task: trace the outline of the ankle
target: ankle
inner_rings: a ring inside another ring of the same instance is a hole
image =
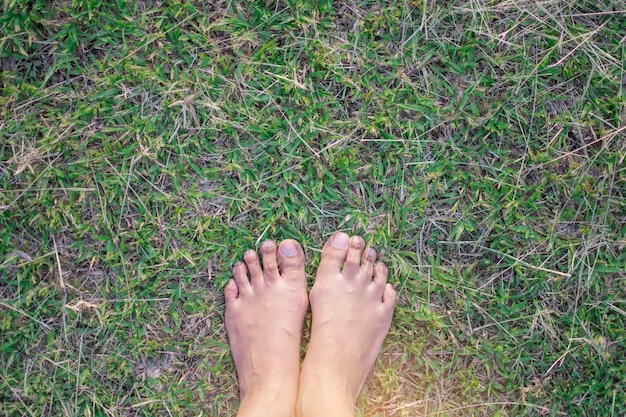
[[[322,416],[345,417],[354,417],[354,407],[351,401],[342,396],[330,391],[319,391],[317,392],[305,392],[298,395],[298,399],[296,403],[295,413],[296,417],[317,417]]]
[[[248,396],[242,399],[237,413],[237,417],[254,417],[261,416],[284,417],[295,417],[295,411],[296,395],[286,395],[283,393],[267,393],[262,395]]]
[[[334,375],[316,370],[306,371],[303,369],[300,382],[296,405],[296,416],[301,417],[310,417],[324,415],[330,415],[339,417],[350,416],[354,416],[354,406],[357,393],[353,393],[349,383]]]

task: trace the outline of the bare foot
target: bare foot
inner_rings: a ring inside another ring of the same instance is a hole
[[[279,416],[292,416],[294,412],[299,380],[301,334],[308,303],[304,267],[304,253],[297,241],[289,239],[280,243],[278,251],[273,241],[266,241],[261,244],[262,268],[255,250],[248,250],[244,255],[245,264],[239,261],[233,268],[233,277],[225,287],[226,313],[226,326],[232,353],[237,371],[240,393],[240,404],[238,416],[254,415]]]
[[[390,326],[396,297],[395,291],[391,285],[386,283],[387,269],[383,263],[374,264],[377,252],[370,248],[364,252],[365,243],[360,236],[350,237],[344,233],[336,232],[324,246],[314,286],[310,293],[312,316],[311,340],[301,371],[297,410],[298,415],[308,417],[327,415],[340,416],[354,415],[354,404],[366,378],[374,363]]]

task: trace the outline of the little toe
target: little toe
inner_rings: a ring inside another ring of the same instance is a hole
[[[288,239],[281,242],[278,247],[277,258],[281,276],[289,282],[302,285],[302,284],[306,285],[306,280],[304,271],[305,259],[304,253],[299,243],[292,239]]]
[[[264,275],[266,282],[272,282],[276,281],[279,277],[278,265],[276,255],[276,245],[274,241],[270,240],[265,240],[261,245],[261,249]]]
[[[344,277],[349,279],[357,277],[359,273],[361,265],[362,252],[365,246],[365,243],[362,237],[354,235],[350,239],[349,246],[343,271]]]
[[[322,250],[321,259],[318,269],[318,276],[326,276],[340,272],[341,264],[345,262],[348,250],[349,242],[349,236],[342,232],[335,232],[329,239],[324,246]]]
[[[394,305],[397,298],[397,294],[396,291],[390,283],[386,283],[385,289],[383,293],[383,304],[392,306]]]
[[[248,291],[250,288],[250,282],[248,278],[248,271],[246,265],[242,262],[239,261],[234,264],[232,271],[234,280],[237,286],[238,290],[238,294],[244,291]]]
[[[239,294],[239,290],[236,283],[234,279],[230,279],[224,288],[224,294],[227,307],[231,305],[237,299]]]

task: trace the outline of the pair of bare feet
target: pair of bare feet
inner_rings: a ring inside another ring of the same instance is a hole
[[[371,248],[366,249],[362,237],[336,232],[323,247],[321,260],[313,287],[308,298],[304,268],[305,258],[301,246],[293,239],[283,240],[277,248],[273,241],[266,241],[261,245],[262,263],[254,250],[248,250],[244,255],[244,262],[238,262],[233,268],[233,277],[225,288],[226,312],[226,326],[239,381],[240,397],[239,417],[252,416],[278,417],[295,415],[305,417],[328,416],[353,416],[355,402],[365,380],[376,359],[391,323],[396,294],[392,286],[386,283],[387,269],[383,263],[375,264],[376,252]],[[300,364],[301,333],[310,298],[312,314],[311,340],[301,369]]]

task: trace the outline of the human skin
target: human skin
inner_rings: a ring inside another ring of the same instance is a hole
[[[331,237],[322,250],[322,257],[310,295],[312,316],[311,339],[301,371],[296,415],[300,417],[353,416],[355,402],[368,374],[374,363],[390,327],[397,293],[386,281],[388,272],[384,263],[375,263],[376,251],[371,248],[365,250],[365,241],[359,236],[349,236],[339,231]]]
[[[254,250],[248,250],[244,255],[244,262],[239,262],[233,266],[233,277],[225,288],[226,314],[226,326],[233,357],[236,366],[240,393],[239,417],[254,416],[293,416],[299,383],[301,334],[308,305],[303,250],[295,240],[284,240],[278,247],[272,240],[261,243],[262,264]]]
[[[316,279],[310,294],[312,317],[311,339],[301,370],[299,360],[302,328],[308,305],[304,267],[304,252],[296,241],[289,239],[278,244],[266,240],[260,247],[262,263],[254,250],[248,250],[244,255],[244,263],[238,262],[233,268],[233,277],[225,288],[226,310],[226,326],[239,381],[240,397],[239,417],[254,416],[283,416],[320,417],[330,415],[340,417],[354,415],[354,404],[366,378],[374,363],[390,326],[396,298],[395,290],[386,281],[388,271],[383,263],[375,263],[376,251],[371,248],[365,249],[365,243],[361,237],[336,231],[324,245]]]

